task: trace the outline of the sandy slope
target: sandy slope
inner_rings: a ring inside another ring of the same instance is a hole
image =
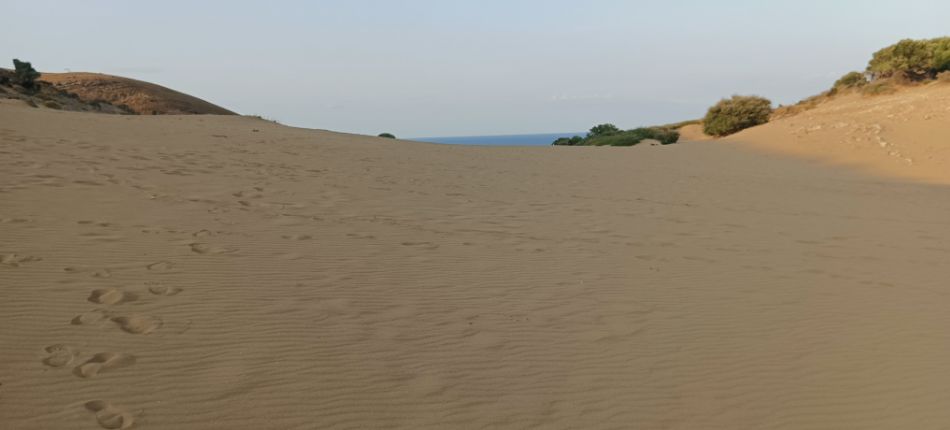
[[[705,143],[633,148],[520,148],[436,146],[288,128],[242,117],[112,116],[46,111],[0,103],[0,423],[4,429],[140,428],[144,429],[489,428],[786,429],[938,429],[950,422],[950,302],[947,281],[950,271],[950,201],[947,188],[896,182],[743,149],[743,145]]]
[[[51,83],[57,88],[77,95],[83,100],[88,102],[103,100],[116,105],[126,105],[134,112],[145,115],[158,114],[202,114],[231,115],[235,113],[204,100],[155,84],[128,78],[97,73],[71,72],[69,73],[43,73],[40,80]]]
[[[945,184],[950,184],[950,83],[933,83],[925,86],[904,89],[892,95],[876,96],[850,95],[836,98],[814,109],[730,136],[727,140],[754,144],[756,148],[797,155],[838,165],[847,165],[878,174]]]

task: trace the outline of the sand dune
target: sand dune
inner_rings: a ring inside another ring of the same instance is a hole
[[[133,79],[97,73],[70,72],[68,73],[43,73],[39,80],[53,84],[57,88],[79,96],[81,100],[88,102],[100,100],[114,104],[127,106],[133,112],[146,115],[157,114],[200,114],[233,115],[233,112],[198,98],[158,85]]]
[[[4,429],[129,428],[155,429],[476,428],[795,429],[937,429],[950,423],[950,411],[944,405],[950,383],[950,302],[946,301],[950,201],[945,187],[900,182],[722,142],[634,148],[527,148],[439,146],[290,128],[238,116],[111,116],[40,110],[0,102],[0,377],[0,423]],[[920,168],[929,166],[901,140],[904,124],[880,134]],[[845,136],[850,129],[827,124],[807,136]],[[854,122],[870,118],[862,109],[855,100]],[[802,119],[774,125],[795,131]]]
[[[895,94],[876,96],[854,94],[837,97],[811,110],[730,136],[729,141],[753,143],[757,148],[829,162],[834,165],[846,165],[876,174],[883,174],[901,178],[946,184],[950,183],[950,147],[947,140],[950,135],[950,83],[936,82],[918,87],[905,88]]]

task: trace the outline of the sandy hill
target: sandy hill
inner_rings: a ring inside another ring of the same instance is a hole
[[[807,114],[736,136],[753,144],[704,143],[626,148],[440,146],[291,128],[239,116],[119,116],[32,109],[19,102],[0,102],[0,361],[0,427],[7,429],[117,428],[156,429],[260,428],[264,429],[363,428],[922,429],[949,424],[950,349],[946,338],[950,309],[946,296],[950,201],[945,187],[902,182],[756,150],[771,135],[777,148],[806,148],[818,155],[853,146],[876,157],[890,145],[901,154],[878,157],[903,169],[927,167],[927,154],[943,157],[918,130],[945,130],[946,92],[920,89],[881,99],[844,98]]]
[[[807,111],[772,121],[765,125],[745,130],[724,140],[732,142],[744,142],[759,148],[859,168],[874,173],[942,183],[950,183],[950,86],[944,82],[935,82],[925,85],[903,88],[893,94],[872,96],[855,94],[837,96]]]
[[[856,92],[821,98],[808,109],[793,113],[786,113],[766,124],[748,129],[725,138],[718,139],[704,134],[701,125],[689,125],[680,129],[682,142],[710,141],[745,145],[751,148],[802,157],[835,165],[861,169],[873,174],[938,183],[950,183],[950,146],[947,139],[950,134],[950,82],[931,82],[924,85],[901,87],[891,95],[864,95]]]
[[[233,112],[195,97],[155,84],[127,78],[102,74],[78,72],[74,73],[42,73],[41,81],[48,82],[60,89],[79,96],[83,101],[106,101],[116,105],[123,105],[140,114],[206,114],[233,115]]]
[[[77,95],[59,89],[47,82],[37,82],[33,88],[26,88],[13,82],[14,72],[0,67],[0,99],[13,100],[18,100],[31,107],[46,109],[116,114],[130,114],[134,113],[126,107],[114,105],[102,100],[83,100]]]

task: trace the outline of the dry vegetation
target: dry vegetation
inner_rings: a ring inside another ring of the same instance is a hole
[[[147,115],[160,114],[210,114],[233,115],[233,112],[195,97],[151,83],[115,76],[91,73],[43,73],[39,81],[50,83],[57,88],[76,95],[82,100],[90,102],[97,101],[104,101],[115,104],[128,106],[134,113]]]
[[[870,96],[893,94],[902,88],[930,83],[934,81],[943,82],[950,81],[950,36],[931,39],[921,40],[906,39],[875,52],[864,72],[849,72],[836,81],[832,88],[818,95],[807,98],[794,105],[779,107],[773,114],[772,119],[785,118],[812,109],[837,96],[844,94],[857,93]]]
[[[78,95],[59,89],[48,83],[35,80],[38,75],[30,63],[26,62],[15,61],[16,70],[0,69],[0,99],[9,99],[20,100],[30,107],[72,111],[93,112],[116,114],[130,114],[134,113],[125,106],[115,105],[105,101],[99,100],[86,101],[81,99]]]

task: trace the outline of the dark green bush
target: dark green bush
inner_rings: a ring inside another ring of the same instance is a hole
[[[679,138],[679,132],[674,129],[662,127],[646,127],[625,131],[608,124],[595,127],[587,137],[576,136],[569,138],[560,138],[554,141],[553,145],[562,146],[634,146],[646,139],[654,139],[665,145],[676,143]],[[598,132],[594,132],[595,128]]]
[[[29,62],[22,62],[17,59],[13,59],[14,69],[14,74],[13,83],[17,84],[25,88],[34,88],[36,84],[35,81],[40,77],[40,73],[35,70]]]
[[[950,37],[945,37],[943,38],[935,39],[931,42],[934,53],[933,64],[935,70],[937,74],[947,71],[950,71]]]
[[[551,144],[557,146],[577,146],[583,144],[584,138],[580,136],[574,136],[569,138],[565,137],[557,139]]]
[[[598,125],[591,128],[588,134],[588,138],[607,136],[621,132],[619,128],[612,124],[607,123]]]
[[[839,79],[835,82],[833,88],[835,89],[854,88],[863,86],[867,84],[868,82],[867,78],[864,73],[854,71],[848,73],[844,75]]]
[[[396,136],[390,133],[382,133],[378,135],[378,137],[391,139],[395,139],[396,137]]]
[[[735,133],[744,129],[768,122],[770,116],[772,112],[771,103],[768,99],[756,96],[740,96],[736,95],[729,99],[723,99],[709,109],[703,121],[703,127],[704,133],[714,136],[724,136]]]
[[[912,80],[934,79],[940,71],[950,70],[950,36],[932,39],[922,40],[904,39],[893,45],[884,48],[874,53],[868,65],[867,70],[875,78],[887,78],[901,75]]]

